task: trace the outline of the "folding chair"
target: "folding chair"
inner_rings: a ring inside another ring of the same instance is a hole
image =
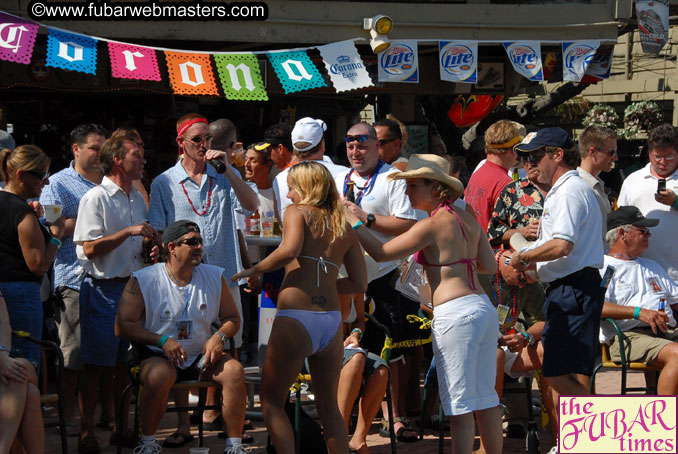
[[[198,390],[198,403],[194,405],[168,407],[165,413],[172,412],[180,412],[194,410],[198,411],[198,419],[199,447],[203,447],[203,426],[202,415],[205,410],[221,410],[221,404],[206,405],[206,399],[207,389],[211,387],[220,387],[218,383],[211,381],[187,380],[189,381],[178,381],[172,386],[171,391],[182,390]],[[141,365],[135,365],[130,370],[131,383],[123,390],[122,396],[119,404],[120,406],[118,425],[119,431],[123,426],[123,417],[126,409],[124,407],[130,392],[135,389],[136,398],[134,420],[134,431],[138,443],[141,433],[140,424],[140,418],[141,392],[143,388],[143,384],[140,379],[140,375]],[[232,357],[234,357],[234,340],[230,338],[230,346],[229,350]],[[121,454],[122,450],[122,443],[118,443],[116,453]]]
[[[655,371],[657,379],[661,369],[641,362],[631,362],[627,360],[624,345],[626,338],[616,322],[610,318],[606,318],[605,321],[610,322],[615,330],[615,338],[614,342],[619,342],[620,350],[621,362],[612,362],[609,351],[609,346],[605,344],[601,344],[601,352],[602,362],[595,367],[590,382],[590,390],[591,394],[595,394],[595,379],[596,375],[601,368],[617,369],[621,370],[622,375],[621,380],[621,390],[620,394],[625,395],[630,392],[643,392],[646,394],[656,394],[656,386],[636,387],[627,387],[627,372],[630,370],[635,370],[647,372]]]
[[[30,333],[23,331],[13,331],[12,334],[17,337],[21,338],[40,345],[42,348],[54,351],[57,361],[57,393],[45,393],[46,390],[42,390],[41,399],[41,404],[52,403],[56,403],[58,412],[58,420],[54,422],[45,423],[44,428],[58,427],[60,432],[61,448],[63,454],[67,454],[68,452],[66,424],[63,406],[63,379],[64,359],[62,351],[54,342],[43,340],[39,340],[31,336]]]

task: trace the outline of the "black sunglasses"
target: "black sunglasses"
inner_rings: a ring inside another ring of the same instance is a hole
[[[178,246],[179,245],[185,244],[191,247],[196,247],[203,244],[203,239],[200,237],[192,237],[178,242]]]
[[[369,135],[363,134],[360,134],[356,135],[346,135],[345,138],[345,142],[348,143],[355,141],[359,143],[363,143],[369,139],[373,139],[375,137],[370,137]]]
[[[196,145],[202,144],[205,140],[208,144],[212,141],[213,137],[212,135],[207,135],[203,137],[203,136],[196,135],[188,139]]]
[[[522,160],[527,162],[532,165],[537,165],[543,159],[546,154],[545,151],[535,151],[526,154],[521,157]]]
[[[394,138],[390,138],[392,139],[379,139],[378,142],[379,146],[383,146],[388,144],[398,139]]]
[[[24,170],[23,172],[43,181],[49,179],[50,173],[48,170],[46,173],[35,171]]]

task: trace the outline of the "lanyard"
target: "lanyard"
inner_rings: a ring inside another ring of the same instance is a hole
[[[376,166],[369,175],[367,179],[368,181],[366,185],[362,187],[362,188],[354,184],[359,191],[355,198],[355,204],[360,206],[360,202],[363,196],[369,192],[370,192],[374,185],[374,183],[381,167],[383,166],[384,162],[379,160]],[[343,189],[343,194],[345,198],[348,191],[348,186],[351,179],[352,173],[354,172],[354,168],[351,168],[349,172],[345,178]]]

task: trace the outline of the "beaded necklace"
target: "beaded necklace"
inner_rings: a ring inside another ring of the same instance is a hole
[[[183,182],[179,182],[187,199],[192,209],[198,216],[202,216],[206,214],[210,207],[213,187],[213,178],[208,176],[209,180],[209,185],[208,198],[206,207],[203,212],[198,212],[194,206],[188,194]]]

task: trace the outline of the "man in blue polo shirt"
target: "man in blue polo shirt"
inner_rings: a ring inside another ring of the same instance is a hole
[[[62,238],[62,246],[58,252],[54,263],[53,290],[61,304],[57,316],[60,347],[64,356],[64,394],[70,397],[65,400],[64,408],[69,435],[77,435],[79,431],[74,422],[74,396],[79,375],[82,369],[79,300],[80,285],[84,276],[76,255],[76,246],[72,240],[80,201],[86,192],[100,184],[103,177],[99,160],[99,153],[105,140],[105,131],[101,126],[94,124],[82,124],[73,129],[70,135],[70,146],[74,157],[69,166],[50,177],[50,184],[44,187],[40,199],[41,205],[62,205],[62,211],[65,217],[65,232]],[[105,410],[112,415],[112,407]]]
[[[535,244],[513,254],[510,264],[519,271],[535,266],[540,280],[547,284],[544,312],[546,322],[542,336],[544,351],[543,374],[548,381],[560,394],[571,395],[588,394],[586,387],[577,380],[575,374],[591,375],[598,343],[598,333],[605,289],[600,285],[601,279],[598,269],[603,266],[602,218],[601,211],[592,190],[578,175],[575,169],[578,159],[578,152],[568,134],[560,128],[545,128],[529,135],[515,149],[540,170],[539,181],[553,185],[545,200],[539,236]]]

